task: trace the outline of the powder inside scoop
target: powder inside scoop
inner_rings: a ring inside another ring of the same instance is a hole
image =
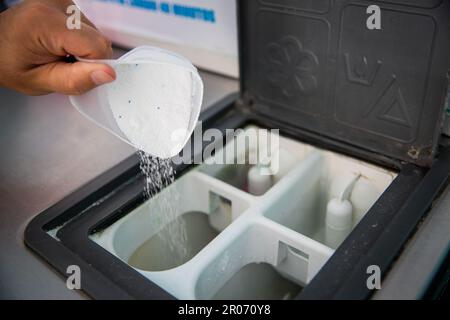
[[[187,69],[166,64],[134,63],[132,64],[118,64],[115,68],[118,78],[107,87],[108,100],[115,119],[122,132],[135,147],[148,153],[163,158],[175,156],[183,148],[192,121],[193,107],[193,82],[191,72]]]

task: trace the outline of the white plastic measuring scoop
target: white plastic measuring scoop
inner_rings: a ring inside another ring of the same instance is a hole
[[[80,96],[70,96],[70,100],[77,110],[90,120],[118,137],[130,145],[147,153],[165,159],[177,155],[182,149],[190,137],[198,120],[202,102],[203,92],[203,83],[195,67],[185,58],[175,53],[162,49],[149,46],[142,46],[134,49],[116,60],[94,60],[78,59],[85,62],[105,63],[114,68],[117,76],[114,82],[100,86]]]

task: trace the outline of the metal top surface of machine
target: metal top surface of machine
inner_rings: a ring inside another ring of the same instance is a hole
[[[358,1],[303,0],[299,1],[287,0],[279,1],[261,0],[257,1],[240,1],[239,8],[240,19],[241,91],[244,100],[254,112],[274,118],[320,136],[328,137],[333,140],[367,150],[374,157],[381,155],[423,166],[430,166],[434,157],[443,119],[449,67],[450,45],[450,1],[402,1],[398,0],[366,2]],[[370,30],[367,26],[369,4],[378,4],[381,14],[381,29]]]

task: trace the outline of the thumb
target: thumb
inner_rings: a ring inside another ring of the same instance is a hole
[[[78,95],[86,92],[98,86],[114,81],[116,77],[114,69],[109,66],[104,64],[84,62],[67,63],[65,62],[55,62],[47,64],[35,68],[31,71],[30,80],[35,83],[37,87],[41,87],[42,91],[57,92],[69,95]]]

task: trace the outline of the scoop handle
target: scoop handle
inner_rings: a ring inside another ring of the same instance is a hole
[[[75,57],[77,61],[89,63],[97,63],[106,64],[110,66],[114,66],[116,64],[116,60],[112,59],[87,59],[79,57],[75,56],[77,57]]]

